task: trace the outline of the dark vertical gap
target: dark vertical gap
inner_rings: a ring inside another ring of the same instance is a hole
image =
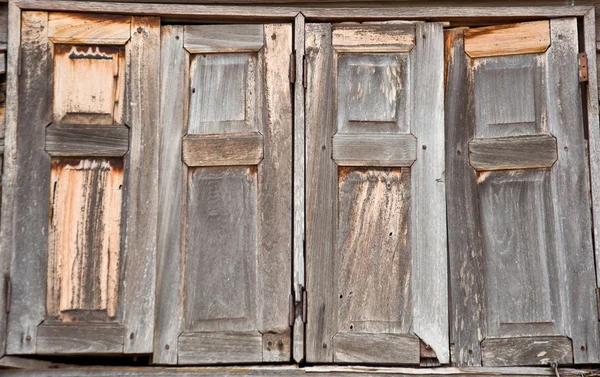
[[[292,208],[291,219],[292,250],[291,257],[291,293],[295,294],[295,281],[294,277],[295,273],[295,252],[296,254],[295,243],[296,234],[295,229],[295,215],[296,211],[295,194],[295,182],[296,176],[295,172],[296,142],[295,129],[296,131],[296,121],[295,116],[297,111],[295,97],[295,82],[298,78],[298,72],[295,72],[294,82],[290,82],[290,95],[292,111],[292,155],[291,157],[292,161],[291,208]],[[293,321],[290,327],[290,362],[294,363],[294,336],[296,307],[295,307],[297,299],[294,294],[292,300],[294,305],[293,310]],[[296,48],[296,20],[295,18],[291,25],[292,31],[292,53],[296,60],[298,58]],[[295,65],[296,61],[292,61],[290,56],[290,75],[292,69],[296,69]]]

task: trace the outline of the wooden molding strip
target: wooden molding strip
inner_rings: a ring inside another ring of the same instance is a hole
[[[48,36],[51,41],[55,43],[82,44],[99,44],[122,45],[126,43],[130,39],[131,31],[131,17],[127,16],[67,13],[53,12],[48,15]]]
[[[471,58],[538,53],[545,52],[550,45],[550,23],[548,20],[486,27],[471,29],[466,32],[464,42],[465,51]]]
[[[95,324],[78,325],[68,324],[43,324],[37,327],[36,353],[40,354],[88,354],[92,353],[107,354],[121,354],[123,351],[123,343],[124,327],[118,324],[99,323]]]
[[[406,334],[364,333],[337,333],[334,337],[334,362],[357,363],[389,363],[400,364],[419,364],[420,360],[420,339],[414,335]]]
[[[410,134],[364,134],[360,133],[352,134],[338,134],[333,135],[333,158],[339,166],[378,166],[401,167],[411,166],[416,159],[416,155],[417,141],[416,137]]]
[[[50,125],[46,130],[46,149],[47,153],[54,157],[61,156],[79,156],[102,157],[119,157],[125,155],[129,148],[129,131],[127,127],[123,126],[103,126],[99,125],[95,126],[83,125]]]
[[[184,27],[184,48],[191,53],[210,53],[241,52],[253,52],[258,51],[262,48],[264,43],[263,36],[263,26],[259,24],[241,25],[233,24],[231,25],[192,25]]]
[[[520,169],[547,168],[551,167],[558,158],[556,139],[550,135],[539,135],[535,136],[523,136],[473,139],[469,144],[470,164],[478,171]]]
[[[372,24],[348,24],[334,25],[332,29],[332,43],[335,49],[339,52],[410,52],[415,45],[415,27],[414,23],[391,23],[378,25]]]
[[[507,366],[530,365],[548,365],[552,362],[556,362],[560,365],[567,364],[573,364],[573,358],[572,343],[569,338],[562,336],[549,336],[547,337],[528,337],[506,338],[487,338],[482,341],[482,361],[484,366]]]
[[[263,136],[258,133],[231,133],[229,134],[219,134],[201,135],[197,134],[184,136],[182,143],[182,157],[183,161],[186,165],[191,167],[200,166],[225,166],[248,165],[258,165],[263,158]]]

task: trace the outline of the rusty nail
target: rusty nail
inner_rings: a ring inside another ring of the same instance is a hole
[[[422,145],[422,149],[424,150],[428,148],[427,147],[426,145]]]
[[[132,339],[134,338],[134,333],[133,332],[131,333],[130,334],[129,338]]]
[[[145,30],[141,27],[138,27],[137,29],[137,33],[140,34]]]
[[[31,341],[31,336],[29,335],[28,334],[25,338],[26,341]]]
[[[327,348],[327,344],[325,343],[323,343],[322,347],[325,348]]]
[[[272,342],[270,341],[268,341],[267,346],[270,347],[272,346]]]
[[[276,35],[274,32],[271,36],[271,39],[274,40],[276,39]]]
[[[179,40],[179,36],[178,35],[174,37],[176,38],[174,39]]]
[[[564,149],[566,151],[568,151],[568,146],[565,146]]]
[[[166,344],[165,347],[166,350],[169,350],[170,348],[169,344]]]
[[[281,340],[278,341],[278,346],[281,347],[283,346],[283,341]]]

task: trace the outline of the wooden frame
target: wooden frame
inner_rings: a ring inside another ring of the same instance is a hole
[[[303,46],[303,35],[298,34],[300,24],[306,21],[383,20],[397,19],[416,20],[421,19],[449,21],[453,24],[530,20],[571,16],[583,19],[584,49],[588,56],[589,81],[585,93],[588,111],[589,152],[592,193],[596,258],[598,263],[600,255],[600,180],[600,174],[600,131],[598,127],[598,88],[596,74],[595,6],[584,6],[468,7],[413,7],[407,8],[387,6],[375,9],[356,7],[325,8],[290,6],[269,6],[259,7],[234,5],[146,4],[128,2],[116,3],[97,1],[10,0],[8,22],[10,31],[7,50],[7,77],[6,126],[5,131],[0,125],[0,135],[7,147],[4,153],[5,169],[5,189],[2,196],[2,220],[14,217],[11,209],[14,203],[14,197],[7,193],[14,188],[16,170],[14,149],[18,115],[18,88],[20,32],[21,11],[29,10],[63,11],[147,15],[159,16],[165,19],[234,22],[246,20],[267,21],[296,20],[296,46]],[[294,286],[298,304],[303,290],[304,272],[303,266],[299,261],[303,258],[301,245],[304,238],[301,213],[295,212],[294,259]],[[9,243],[14,229],[3,226],[0,235],[0,275],[6,279],[9,275],[10,258]],[[548,370],[541,372],[539,368],[508,368],[492,370],[488,368],[477,368],[470,370],[484,373],[493,371],[505,375],[537,374],[547,376],[555,375]],[[298,91],[302,86],[302,51],[297,48],[295,108],[297,112],[305,99]],[[0,356],[4,355],[6,338],[6,300],[0,300]],[[303,114],[295,117],[295,149],[303,151],[304,128],[299,126],[303,120]],[[304,172],[296,171],[294,175],[294,187],[299,188],[304,186]],[[397,375],[424,374],[421,370],[397,369]],[[0,297],[6,297],[8,285],[0,280]],[[155,371],[159,374],[161,369],[154,368],[140,370],[139,375],[146,375]],[[304,197],[295,197],[295,208],[303,208]],[[581,371],[561,370],[561,375],[580,375]],[[297,162],[305,158],[302,152],[294,154]],[[195,370],[194,374],[207,376],[207,370]],[[302,323],[301,311],[297,311],[296,324]],[[309,368],[313,372],[324,372],[328,369]],[[276,369],[275,374],[289,374],[283,370]],[[64,371],[57,371],[55,375],[66,375]],[[597,280],[600,281],[600,271],[597,267]],[[301,359],[294,351],[294,359]],[[302,350],[301,344],[293,348]],[[257,373],[248,370],[249,376]],[[83,373],[74,371],[73,376]]]

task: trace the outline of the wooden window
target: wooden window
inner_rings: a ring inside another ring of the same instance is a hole
[[[308,310],[306,341],[308,362],[395,364],[419,364],[421,342],[431,347],[440,363],[449,362],[445,203],[444,178],[443,100],[443,25],[436,23],[393,22],[358,25],[307,24],[305,45],[307,58],[306,127],[307,194],[306,235]]]
[[[291,226],[292,122],[291,93],[288,75],[292,42],[292,28],[290,24],[252,25],[162,26],[162,72],[159,229],[158,248],[159,257],[157,326],[154,361],[161,364],[289,362],[291,357],[289,314],[289,301],[291,290]]]
[[[11,226],[15,231],[12,245],[11,288],[7,354],[94,354],[151,353],[153,330],[158,160],[158,105],[159,19],[153,18],[36,12],[24,12],[22,16],[22,74],[19,79],[19,124],[17,130],[15,205]]]
[[[447,64],[446,121],[446,163],[449,245],[452,301],[452,340],[456,364],[494,366],[547,364],[553,360],[561,364],[598,362],[597,309],[593,289],[595,285],[587,161],[578,73],[578,31],[576,18],[555,20],[464,30],[446,31]]]

